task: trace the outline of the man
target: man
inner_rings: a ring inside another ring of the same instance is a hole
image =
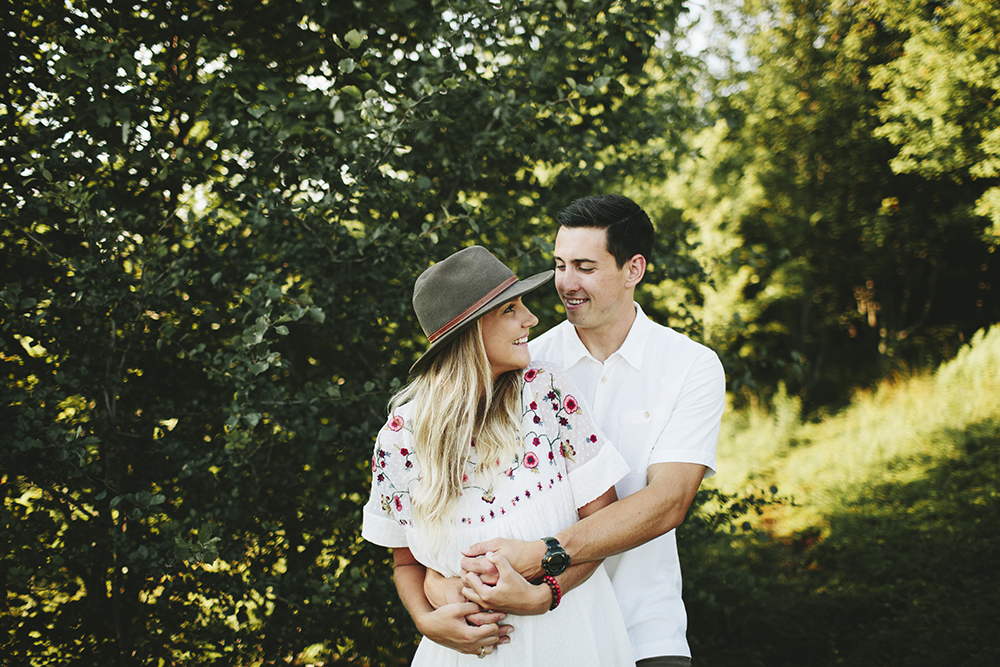
[[[495,589],[482,582],[492,582],[498,574],[490,559],[476,557],[498,550],[515,569],[531,582],[553,572],[550,563],[566,556],[576,566],[604,559],[627,624],[637,664],[642,667],[691,665],[674,528],[682,522],[703,478],[715,473],[715,449],[725,401],[725,375],[716,353],[678,333],[649,321],[632,297],[644,274],[651,251],[654,231],[648,216],[635,202],[614,194],[577,199],[559,215],[560,228],[555,241],[556,286],[567,313],[568,319],[530,344],[532,359],[553,361],[562,367],[578,387],[599,426],[623,455],[632,472],[616,485],[619,500],[554,536],[558,544],[494,539],[466,549],[462,567],[475,574],[466,576],[466,597],[489,610]],[[563,589],[572,588],[576,568],[564,571]]]

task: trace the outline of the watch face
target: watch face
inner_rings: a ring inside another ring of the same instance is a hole
[[[568,566],[570,559],[567,553],[560,548],[558,551],[552,551],[547,553],[543,561],[543,569],[550,575],[554,576],[563,573]]]

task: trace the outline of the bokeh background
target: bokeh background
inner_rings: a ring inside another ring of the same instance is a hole
[[[758,0],[693,3],[645,0],[149,0],[19,0],[1,10],[4,65],[0,70],[0,485],[5,602],[0,608],[0,654],[8,665],[407,665],[418,637],[392,587],[389,553],[359,539],[374,436],[385,419],[385,403],[425,344],[410,309],[411,281],[432,262],[472,243],[484,244],[523,274],[550,267],[556,212],[579,196],[607,192],[628,194],[650,212],[658,231],[653,263],[637,296],[646,312],[716,349],[726,367],[729,402],[719,446],[719,475],[707,483],[679,534],[695,664],[708,666],[993,665],[1000,663],[1000,470],[1000,347],[997,244],[1000,239],[1000,6],[991,0]],[[543,331],[563,317],[554,290],[544,290],[531,300]]]

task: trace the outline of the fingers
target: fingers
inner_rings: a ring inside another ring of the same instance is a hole
[[[499,578],[499,572],[494,563],[483,557],[477,558],[462,558],[462,568],[464,572],[476,574],[486,585],[495,585]]]
[[[489,606],[484,597],[490,587],[483,583],[479,576],[473,573],[466,573],[462,575],[462,579],[465,585],[462,590],[462,594],[471,602],[485,608]]]
[[[491,551],[486,554],[484,559],[494,564],[500,577],[505,579],[510,576],[520,576],[513,568],[505,556],[500,551]]]
[[[484,555],[489,551],[494,551],[499,549],[499,538],[495,538],[485,542],[474,544],[462,550],[463,555],[474,558],[475,557]]]
[[[472,572],[481,575],[491,573],[496,574],[497,571],[495,565],[488,559],[481,557],[467,557],[462,559],[461,563],[463,571]]]
[[[484,657],[491,654],[501,646],[511,642],[511,635],[514,631],[513,626],[507,625],[501,625],[499,628],[499,634],[495,639],[491,638],[486,640],[484,643],[476,645],[471,653]]]
[[[465,621],[468,625],[468,649],[463,652],[485,656],[491,654],[500,645],[510,643],[513,627],[509,625],[500,625],[499,622],[508,616],[498,612],[482,611],[478,605],[474,605],[478,611],[465,617]]]
[[[454,617],[463,619],[470,625],[483,630],[483,634],[472,634],[483,638],[497,634],[498,628],[500,637],[510,633],[502,629],[510,626],[500,626],[499,623],[507,618],[507,613],[486,610],[479,604],[472,601],[459,604],[449,605]]]
[[[462,590],[463,596],[468,600],[487,608],[500,602],[498,586],[504,581],[514,582],[523,578],[514,570],[506,558],[500,552],[488,552],[484,558],[478,559],[491,563],[497,571],[496,581],[489,583],[485,582],[482,577],[472,572],[466,572],[462,574],[461,579],[465,585]]]
[[[464,654],[486,656],[496,650],[499,645],[506,644],[511,641],[510,635],[513,630],[509,625],[499,625],[507,617],[506,613],[487,611],[473,601],[449,604],[430,612],[420,614],[419,619],[415,618],[422,634],[430,640]]]
[[[480,657],[485,657],[491,654],[496,650],[497,646],[496,644],[491,644],[489,645],[485,645],[474,653]]]
[[[501,612],[487,611],[480,611],[466,616],[466,621],[471,625],[479,627],[486,625],[497,624],[506,618],[506,614]],[[497,626],[501,628],[510,626]],[[506,634],[501,631],[501,635]]]
[[[473,601],[469,601],[465,602],[451,604],[446,607],[442,607],[442,610],[448,610],[454,618],[467,618],[471,615],[480,613],[483,609],[479,604]],[[478,626],[483,624],[474,624]]]

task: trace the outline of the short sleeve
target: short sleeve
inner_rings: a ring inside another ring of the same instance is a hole
[[[417,477],[412,442],[412,434],[403,416],[395,412],[380,431],[376,441],[372,458],[372,483],[370,497],[363,510],[362,538],[379,545],[392,548],[408,546],[406,528],[410,524],[411,510],[411,488]]]
[[[649,460],[650,464],[669,462],[688,462],[706,465],[706,478],[715,474],[715,454],[725,403],[725,372],[716,354],[706,351],[689,368],[681,389],[670,412],[670,417],[656,438]]]
[[[525,399],[537,425],[556,434],[558,450],[564,460],[577,509],[598,498],[629,472],[628,466],[616,449],[597,426],[590,412],[577,397],[579,393],[573,383],[557,365],[548,364],[529,367],[525,373]]]

